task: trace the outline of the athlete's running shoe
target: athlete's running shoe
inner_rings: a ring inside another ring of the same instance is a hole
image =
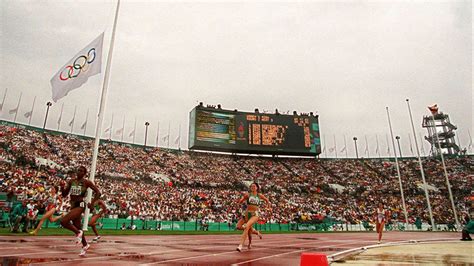
[[[88,249],[89,249],[90,245],[88,243],[87,245],[82,247],[79,256],[85,256]]]

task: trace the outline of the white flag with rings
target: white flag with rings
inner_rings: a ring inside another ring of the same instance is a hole
[[[98,37],[78,53],[62,67],[59,70],[51,79],[52,93],[52,100],[55,102],[67,95],[70,91],[80,87],[87,81],[89,77],[97,74],[101,72],[102,48],[104,33],[101,33]]]

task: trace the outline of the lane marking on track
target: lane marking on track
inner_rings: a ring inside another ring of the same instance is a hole
[[[152,263],[140,264],[141,265],[152,265],[183,260],[191,259],[196,258],[200,258],[212,256],[219,256],[232,253],[237,254],[237,251],[233,251],[225,252],[208,254],[195,256],[186,257],[180,258],[161,261]],[[313,241],[307,241],[295,244],[280,246],[278,247],[280,248],[298,246],[314,245],[314,242],[322,243],[321,242],[320,240],[315,240]],[[266,250],[270,250],[274,247],[266,247],[264,248],[253,248],[252,251],[253,251],[260,250],[258,251]],[[347,243],[341,244],[342,245],[348,245],[347,241],[344,241]],[[289,241],[287,240],[283,241],[282,242],[286,243]],[[298,252],[300,251],[302,250],[298,250]],[[247,252],[249,251],[245,251],[243,252]],[[353,242],[355,243],[359,242],[357,241],[358,242]],[[266,246],[268,246],[267,243]],[[330,242],[332,241],[327,241]]]
[[[303,252],[315,249],[324,248],[328,248],[346,245],[357,243],[359,242],[357,241],[353,242],[349,242],[345,241],[347,242],[343,244],[334,245],[330,245],[319,247],[293,251],[277,254],[272,255],[258,258],[237,263],[230,265],[233,266],[234,266],[246,263],[262,260],[280,256],[294,253]]]
[[[44,254],[48,253],[46,254],[52,254],[63,253],[59,251],[44,251],[42,252],[26,253],[13,254],[9,254],[6,256],[3,257],[13,257],[24,256],[31,255]]]
[[[61,263],[66,263],[75,261],[92,260],[96,259],[99,260],[118,258],[125,257],[132,255],[152,256],[153,255],[167,255],[169,254],[183,252],[183,249],[171,249],[171,250],[163,252],[163,251],[156,252],[152,252],[141,254],[140,253],[134,254],[119,254],[115,255],[103,256],[92,257],[72,259],[66,260],[62,260]],[[265,242],[265,245],[270,244],[288,243],[288,240],[280,240],[278,241],[269,241]],[[207,249],[212,250],[214,246],[207,246],[199,249],[197,250],[202,251],[206,251]],[[45,262],[39,263],[36,265],[41,265],[48,264],[57,263],[57,261],[53,261],[49,262]],[[251,250],[266,249],[272,249],[270,248],[255,248]],[[95,250],[93,249],[88,250],[88,254]],[[232,251],[230,252],[225,252],[228,253],[234,253],[237,251]],[[307,241],[303,242],[301,243],[307,243]],[[231,242],[235,244],[235,241]],[[204,255],[198,255],[201,256],[206,256]],[[99,252],[103,250],[98,250]],[[194,241],[197,242],[199,241]],[[162,262],[157,262],[160,263]]]

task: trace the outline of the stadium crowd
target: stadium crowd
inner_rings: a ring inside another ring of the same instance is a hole
[[[372,220],[377,203],[384,202],[394,221],[405,221],[395,163],[388,159],[361,159],[272,158],[260,156],[241,156],[150,148],[108,141],[101,141],[95,184],[102,190],[102,199],[107,203],[109,218],[123,218],[186,221],[193,221],[205,217],[211,222],[226,222],[235,221],[239,218],[241,207],[236,203],[251,182],[257,181],[272,204],[272,212],[262,209],[262,219],[269,222],[319,222],[327,218],[351,224]],[[27,199],[29,204],[40,213],[44,212],[44,205],[49,187],[71,177],[71,170],[81,165],[89,168],[92,155],[93,140],[69,134],[39,131],[5,125],[0,125],[0,191],[19,198]],[[405,195],[409,222],[414,224],[417,219],[428,224],[429,218],[418,162],[413,157],[400,160],[402,183]],[[441,161],[433,158],[424,158],[423,162],[434,218],[437,224],[453,223],[454,219]],[[457,158],[447,158],[446,163],[458,216],[463,217],[469,211],[466,203],[471,193],[474,170],[474,157],[465,156]],[[66,210],[68,203],[66,199],[61,209]]]

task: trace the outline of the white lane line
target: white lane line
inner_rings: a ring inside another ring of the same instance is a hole
[[[2,255],[4,257],[13,257],[26,256],[30,255],[47,254],[52,254],[63,253],[60,251],[46,251],[41,252],[27,253],[13,254],[9,254],[4,256]]]
[[[315,249],[325,248],[329,248],[334,247],[347,245],[357,243],[359,243],[359,241],[351,242],[347,242],[346,240],[346,243],[334,245],[329,245],[317,247],[309,248],[308,249],[292,251],[268,256],[262,257],[233,264],[231,265],[233,266],[256,261],[267,259],[277,257],[284,255],[301,252],[303,252]]]
[[[218,256],[227,254],[232,253],[236,253],[235,249],[234,251],[225,252],[208,254],[195,256],[186,257],[167,260],[152,263],[140,264],[141,265],[151,265],[160,264],[164,263],[190,259],[196,258],[200,258],[212,256]],[[320,242],[322,241],[318,239],[313,241],[307,242],[309,241],[300,242],[295,244],[280,246],[278,247],[280,248],[298,246],[305,246],[311,244],[315,245],[314,244],[314,242]],[[273,247],[268,247],[264,248],[254,248],[251,250],[267,250],[275,248]],[[286,240],[282,241],[277,241],[280,243],[287,243],[288,241],[289,240]],[[340,244],[344,245],[348,244],[346,239],[345,244]],[[268,246],[268,243],[265,243],[266,246]],[[358,242],[353,242],[355,243],[359,242],[357,241]],[[276,243],[274,242],[275,243],[270,243],[272,244]]]
[[[91,257],[85,258],[72,259],[66,260],[62,260],[61,263],[66,263],[75,261],[92,260],[96,259],[99,260],[107,259],[107,258],[111,259],[115,258],[126,257],[132,255],[150,256],[153,255],[167,255],[172,253],[176,253],[183,252],[183,249],[176,249],[170,248],[171,250],[166,251],[152,252],[141,254],[140,253],[136,254],[121,254],[106,256]],[[53,261],[49,262],[45,262],[34,264],[37,265],[43,265],[48,264],[57,263],[57,261]],[[270,244],[275,244],[287,242],[287,240],[283,241],[276,241],[270,242]],[[204,251],[207,249],[212,249],[212,245],[210,248],[209,246],[198,249],[200,251]],[[105,249],[100,249],[102,250],[97,250],[97,252],[103,251]],[[93,251],[95,249],[90,249],[89,252]],[[233,254],[236,251],[232,251]],[[266,242],[267,245],[269,242]],[[110,249],[113,250],[117,250],[115,249]]]

